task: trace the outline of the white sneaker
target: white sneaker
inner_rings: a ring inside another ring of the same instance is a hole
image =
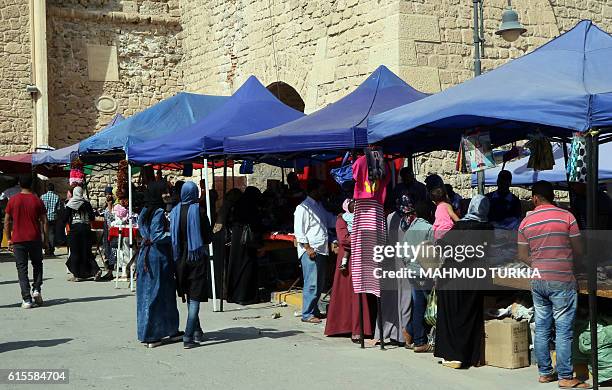
[[[24,309],[29,309],[33,308],[37,306],[36,303],[35,303],[31,301],[24,301],[26,300],[22,301],[21,307]]]
[[[43,300],[42,296],[40,292],[36,290],[34,290],[32,294],[32,297],[37,306],[42,306],[43,304]]]

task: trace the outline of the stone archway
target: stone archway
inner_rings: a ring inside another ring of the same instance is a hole
[[[293,87],[286,83],[281,81],[271,83],[266,88],[273,94],[281,101],[287,105],[301,112],[304,112],[305,106],[305,102],[299,94]]]

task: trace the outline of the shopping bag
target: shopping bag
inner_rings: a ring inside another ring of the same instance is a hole
[[[352,164],[347,163],[350,153],[347,151],[343,159],[340,167],[336,168],[330,170],[330,173],[336,182],[341,185],[346,182],[353,180]]]
[[[427,300],[427,304],[424,319],[426,324],[432,326],[436,326],[437,311],[436,290],[434,288],[429,295]]]

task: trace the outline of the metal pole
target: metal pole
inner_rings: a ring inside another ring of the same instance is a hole
[[[133,256],[133,248],[132,250],[133,242],[133,224],[132,219],[133,207],[132,184],[132,168],[126,153],[126,158],[128,165],[128,197],[129,209],[128,216],[129,238],[129,261],[130,263]],[[129,269],[130,275],[130,282],[129,280],[130,289],[133,293],[134,289],[134,264],[132,264]]]
[[[592,132],[586,136],[587,176],[587,228],[592,231],[587,237],[593,237],[594,232],[597,228],[598,212],[598,132]],[[597,264],[595,258],[593,245],[589,245],[587,262],[588,276],[587,284],[589,308],[591,343],[591,359],[593,382],[593,388],[598,390],[598,346],[597,323]]]
[[[214,254],[212,241],[209,245],[209,257],[211,280],[212,289],[213,307],[213,311],[217,311],[216,292],[216,288],[213,258]],[[207,206],[207,216],[212,227],[211,209],[209,189],[208,166],[208,159],[204,157],[204,167],[205,171],[204,175],[205,185],[205,194]]]
[[[232,187],[235,188],[235,161],[234,162],[233,160],[231,169],[232,179]]]
[[[474,26],[473,29],[474,63],[474,77],[481,75],[481,33],[480,29],[479,16],[481,4],[481,0],[473,0],[473,22]],[[484,195],[485,189],[485,175],[484,171],[477,171],[477,184],[478,194]]]
[[[225,250],[219,255],[222,257],[221,278],[222,278],[221,285],[221,290],[220,311],[223,312],[223,296],[225,281]],[[223,178],[223,200],[227,191],[227,166],[228,162],[227,157],[224,157]]]
[[[378,324],[380,339],[380,348],[381,350],[385,350],[385,346],[384,333],[382,315],[381,302],[381,298],[377,296],[377,314]]]
[[[357,293],[359,304],[359,313],[360,335],[360,348],[364,349],[365,347],[364,323],[363,304],[363,299],[364,295],[361,293]]]

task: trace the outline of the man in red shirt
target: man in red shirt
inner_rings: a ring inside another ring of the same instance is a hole
[[[43,281],[43,236],[46,248],[47,226],[46,211],[43,202],[31,191],[33,179],[30,175],[21,177],[19,181],[21,192],[11,197],[5,210],[4,229],[7,233],[9,247],[14,253],[23,302],[22,308],[28,309],[42,304],[41,286]],[[28,272],[28,256],[32,264],[34,280],[31,293]]]
[[[540,273],[540,278],[531,282],[535,319],[535,331],[534,346],[538,364],[540,384],[558,380],[559,388],[590,388],[589,385],[573,377],[572,354],[572,344],[577,303],[577,288],[573,268],[573,258],[582,254],[580,233],[576,219],[570,212],[554,205],[554,193],[552,184],[546,181],[537,181],[532,188],[532,199],[535,209],[524,218],[518,229],[518,253],[520,260],[529,264]],[[557,357],[557,373],[552,366],[549,345],[552,333],[553,323],[555,330],[555,346]]]

